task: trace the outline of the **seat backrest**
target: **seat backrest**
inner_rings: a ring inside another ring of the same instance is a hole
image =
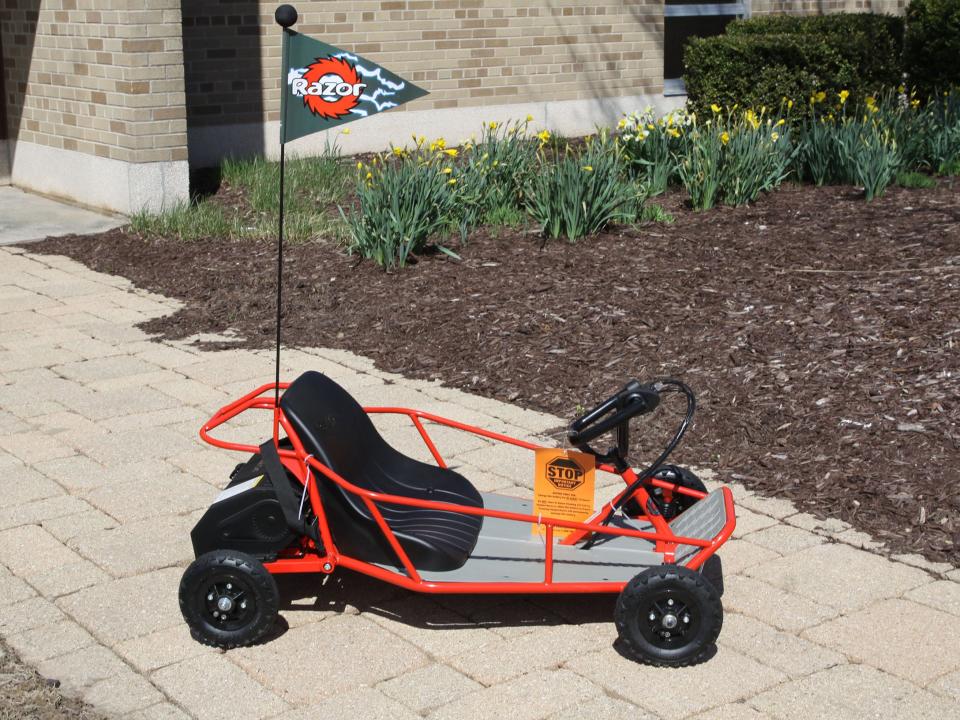
[[[371,455],[380,455],[395,452],[381,436],[361,406],[338,384],[319,372],[309,371],[300,376],[281,396],[281,408],[292,425],[308,453],[352,483],[371,490],[379,489],[364,484],[364,466]]]
[[[339,385],[320,373],[308,371],[295,380],[281,398],[281,408],[307,452],[352,484],[364,489],[391,495],[478,507],[483,507],[482,497],[466,478],[451,470],[420,462],[398,452],[383,439],[361,406]],[[462,566],[474,548],[482,523],[480,516],[379,502],[377,508],[417,569],[450,570]],[[327,479],[318,479],[318,487],[333,538],[342,553],[368,562],[397,563],[396,556],[362,497]]]

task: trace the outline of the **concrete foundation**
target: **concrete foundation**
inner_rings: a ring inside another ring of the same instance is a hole
[[[0,139],[0,185],[8,185],[11,179],[10,175],[10,158],[9,141],[5,139]]]
[[[65,198],[77,203],[122,214],[128,214],[142,210],[155,212],[170,208],[189,199],[189,167],[187,161],[131,163],[23,141],[18,141],[12,154],[11,182],[18,187],[52,196]]]
[[[621,97],[592,98],[572,101],[556,101],[463,107],[457,108],[386,112],[357,123],[301,138],[288,144],[287,154],[308,156],[321,154],[327,146],[336,142],[343,154],[388,150],[390,144],[404,145],[411,141],[411,135],[423,135],[430,139],[444,137],[450,145],[459,143],[474,134],[479,135],[484,123],[491,121],[521,120],[533,115],[531,126],[537,130],[545,128],[560,135],[573,137],[589,134],[599,126],[613,127],[623,114],[652,106],[663,113],[683,105],[685,98],[666,97],[662,95],[636,95]],[[191,127],[188,131],[191,167],[215,166],[224,156],[244,157],[263,153],[274,160],[279,154],[279,122]],[[350,129],[349,134],[342,134],[345,127]]]

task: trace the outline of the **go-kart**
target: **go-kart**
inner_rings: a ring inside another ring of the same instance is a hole
[[[253,454],[233,471],[229,483],[198,522],[191,534],[196,559],[184,573],[179,596],[181,609],[195,640],[225,649],[254,643],[273,627],[279,605],[276,573],[332,573],[341,566],[413,591],[429,593],[619,593],[614,620],[624,648],[638,660],[656,665],[681,666],[701,661],[717,639],[722,623],[722,577],[716,552],[735,530],[734,502],[729,488],[721,487],[710,493],[691,471],[664,464],[691,422],[696,402],[690,389],[680,381],[629,382],[619,392],[572,422],[567,431],[571,445],[594,456],[598,471],[620,474],[626,487],[584,522],[534,515],[531,500],[476,490],[467,478],[448,467],[427,429],[433,423],[533,451],[541,446],[417,410],[389,407],[361,407],[341,386],[319,372],[307,372],[291,383],[266,384],[219,410],[202,428],[199,435],[213,446]],[[686,394],[688,412],[662,455],[639,473],[628,462],[631,419],[656,409],[664,392]],[[370,417],[386,413],[406,415],[421,437],[436,464],[423,463],[399,453],[381,437]],[[258,447],[214,438],[212,431],[251,408],[274,412],[274,436]],[[610,432],[616,441],[607,452],[596,452],[590,443]],[[533,523],[543,527],[543,533],[530,532]]]

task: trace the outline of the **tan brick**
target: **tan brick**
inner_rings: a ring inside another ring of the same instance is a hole
[[[362,616],[337,616],[292,629],[269,643],[236,651],[231,657],[257,680],[288,702],[298,705],[316,702],[332,695],[364,685],[373,685],[387,678],[427,664],[429,659],[414,646],[379,627]],[[313,682],[318,672],[326,680],[322,683]],[[310,663],[301,662],[306,655],[313,657]]]
[[[429,714],[430,720],[458,720],[469,717],[473,720],[502,720],[505,716],[515,720],[533,720],[547,716],[600,694],[600,689],[586,679],[565,669],[560,669],[527,674],[506,683],[483,689],[463,696]]]
[[[841,665],[779,686],[750,699],[748,705],[779,720],[802,718],[830,718],[834,720],[859,720],[863,718],[897,718],[901,720],[918,720],[935,717],[951,717],[956,715],[956,705],[951,701],[920,690],[908,682],[863,665]]]
[[[182,706],[190,708],[192,715],[210,720],[234,720],[237,716],[238,708],[242,708],[243,717],[255,720],[276,715],[288,708],[286,703],[253,679],[222,654],[194,658],[160,669],[151,676],[152,681],[171,698]]]
[[[896,563],[892,563],[881,557],[840,544],[824,544],[811,547],[778,560],[772,560],[750,568],[745,572],[753,577],[823,605],[846,611],[854,610],[880,599],[896,596],[930,580],[926,572]]]
[[[929,607],[901,599],[892,599],[883,601],[858,612],[842,617],[806,631],[804,637],[842,652],[855,661],[868,664],[922,686],[945,672],[960,669],[960,632],[955,617]]]

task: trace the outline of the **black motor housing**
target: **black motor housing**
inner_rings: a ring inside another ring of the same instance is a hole
[[[288,527],[279,500],[259,454],[254,454],[248,461],[237,466],[231,475],[230,482],[201,518],[190,533],[196,557],[213,550],[238,550],[262,560],[272,559],[294,540],[294,535]]]

